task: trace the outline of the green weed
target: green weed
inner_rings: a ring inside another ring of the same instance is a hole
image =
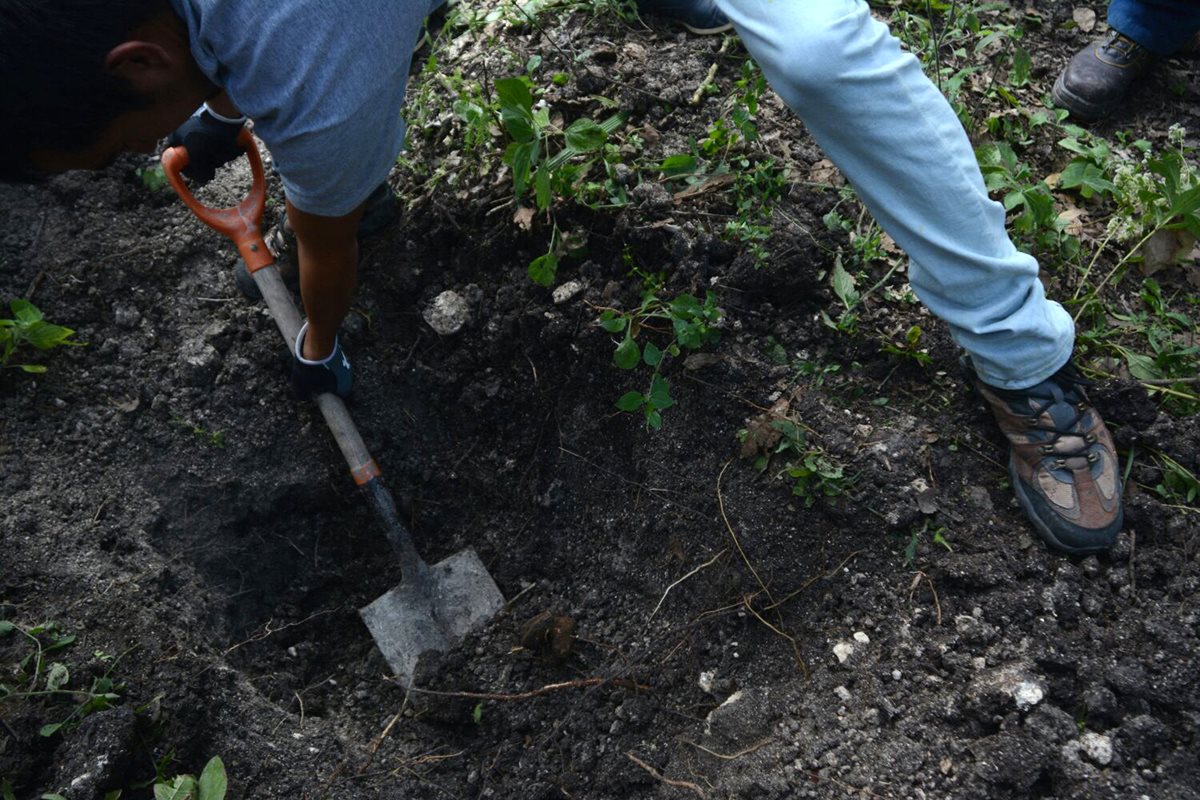
[[[198,779],[191,775],[180,775],[154,785],[154,800],[224,800],[227,790],[227,776],[225,767],[220,757],[214,756],[205,766]]]
[[[925,521],[922,527],[913,531],[904,552],[904,563],[906,567],[910,567],[914,564],[919,543],[927,535],[932,534],[931,542],[942,547],[949,552],[953,552],[953,548],[945,537],[946,529],[943,525],[930,530],[929,522]]]
[[[47,368],[43,365],[23,364],[11,364],[10,360],[18,349],[27,346],[42,350],[50,350],[60,346],[78,345],[82,343],[70,340],[75,332],[71,329],[46,322],[41,312],[29,301],[21,299],[13,299],[10,304],[13,317],[9,319],[0,318],[0,368],[13,368],[20,369],[28,373],[45,373]]]
[[[690,294],[682,294],[670,299],[660,298],[661,285],[651,278],[643,292],[640,305],[633,310],[604,309],[598,322],[605,331],[620,337],[613,355],[613,363],[622,370],[632,370],[643,364],[652,370],[646,390],[625,392],[615,404],[622,411],[643,414],[648,427],[656,430],[662,427],[662,412],[674,405],[669,383],[661,372],[668,358],[677,357],[685,350],[696,350],[717,340],[719,336],[718,324],[723,314],[716,304],[716,294],[710,291],[702,302]],[[656,335],[661,345],[652,340]]]
[[[1079,250],[1079,240],[1066,232],[1067,222],[1061,218],[1049,187],[1043,180],[1035,178],[1028,164],[1020,161],[1012,147],[1006,142],[990,142],[979,146],[975,151],[988,191],[1002,193],[1002,204],[1009,215],[1010,229],[1018,241],[1035,254],[1068,260],[1076,256]]]
[[[919,325],[913,325],[906,332],[903,343],[884,342],[883,350],[901,359],[906,359],[914,361],[919,365],[923,367],[929,366],[932,362],[927,350],[921,347],[920,343],[923,336],[923,332]]]
[[[23,637],[27,645],[27,652],[18,662],[7,667],[4,683],[0,683],[0,705],[21,701],[44,703],[47,713],[69,709],[65,716],[58,714],[58,721],[45,724],[39,730],[40,736],[47,737],[74,729],[89,715],[112,708],[124,687],[115,683],[111,676],[115,660],[101,677],[92,679],[87,688],[71,685],[72,677],[68,666],[60,661],[49,661],[48,656],[71,646],[76,640],[76,635],[64,632],[58,624],[52,621],[24,628],[8,620],[0,620],[0,638],[11,636]]]
[[[783,462],[773,472],[773,477],[790,482],[792,495],[805,499],[805,507],[811,507],[820,498],[835,498],[846,494],[856,479],[846,475],[844,466],[816,442],[810,440],[809,431],[786,413],[786,401],[782,401],[768,413],[756,419],[738,433],[744,457],[755,456],[754,468],[767,473],[773,463]]]

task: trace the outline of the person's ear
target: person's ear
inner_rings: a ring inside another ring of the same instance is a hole
[[[168,85],[174,78],[174,60],[166,48],[154,41],[124,41],[108,52],[105,61],[105,68],[111,74],[127,80],[135,91],[144,94],[153,94]]]

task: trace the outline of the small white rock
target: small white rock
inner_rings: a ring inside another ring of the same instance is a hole
[[[586,288],[583,282],[576,280],[571,280],[555,288],[552,294],[552,300],[555,305],[561,305],[573,299],[577,296]]]
[[[466,299],[454,291],[448,290],[438,295],[430,305],[424,310],[423,319],[439,334],[445,336],[452,335],[459,332],[471,319],[471,309]]]
[[[1021,710],[1027,710],[1040,702],[1044,697],[1044,690],[1040,685],[1032,681],[1022,681],[1016,685],[1013,692],[1013,696],[1017,706]]]
[[[838,642],[833,648],[833,652],[839,663],[845,663],[853,653],[855,649],[853,645],[847,642]]]
[[[844,686],[839,685],[834,690],[834,692],[841,701],[847,702],[851,699],[852,695],[850,691]]]
[[[1089,760],[1101,766],[1108,766],[1112,760],[1113,754],[1112,740],[1108,737],[1094,732],[1087,732],[1082,735],[1080,740],[1084,753]]]
[[[865,645],[870,643],[870,639],[868,635],[862,631],[858,631],[853,634],[853,639],[857,642]]]
[[[701,671],[698,680],[698,685],[705,693],[711,693],[713,689],[716,675],[716,670]]]
[[[900,681],[902,678],[902,672],[898,669],[894,669],[891,674],[892,679],[895,681]]]

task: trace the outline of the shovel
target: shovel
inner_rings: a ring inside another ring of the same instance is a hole
[[[504,607],[504,597],[474,550],[467,548],[431,566],[422,559],[398,516],[393,498],[381,481],[381,471],[366,448],[342,400],[334,394],[319,394],[315,400],[349,467],[353,479],[364,492],[379,519],[401,566],[402,582],[360,610],[360,614],[398,681],[407,688],[411,686],[421,658],[425,653],[449,651],[469,633],[481,627]],[[248,195],[235,208],[215,209],[200,204],[182,180],[181,173],[188,163],[187,149],[180,147],[167,149],[162,156],[165,175],[176,193],[202,222],[233,240],[290,351],[301,326],[301,318],[262,237],[261,224],[265,202],[265,180],[261,158],[249,130],[242,129],[237,140],[249,159],[254,182]]]

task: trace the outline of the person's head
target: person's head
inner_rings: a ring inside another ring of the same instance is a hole
[[[182,123],[215,89],[200,73],[189,50],[186,27],[165,0],[0,0],[0,159],[0,180],[20,180],[67,169],[102,167],[123,151],[152,152],[158,140]]]

